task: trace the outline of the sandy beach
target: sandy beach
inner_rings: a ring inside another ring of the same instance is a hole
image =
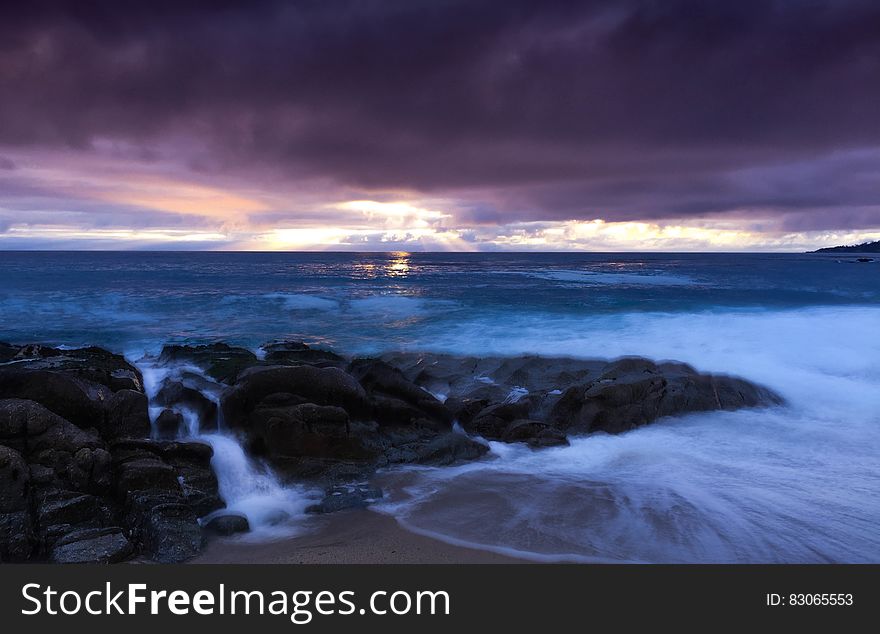
[[[262,543],[250,543],[234,538],[213,538],[201,555],[189,562],[199,564],[229,563],[328,564],[356,563],[361,564],[502,564],[530,562],[494,553],[452,545],[407,531],[398,525],[393,518],[370,511],[361,509],[336,513],[315,519],[321,524],[313,532],[292,538]]]

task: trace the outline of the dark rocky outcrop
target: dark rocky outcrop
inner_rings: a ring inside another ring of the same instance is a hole
[[[149,441],[150,426],[147,400],[139,371],[122,357],[96,348],[73,350],[3,344],[0,349],[5,362],[0,362],[0,561],[115,562],[139,555],[159,561],[180,561],[197,553],[202,539],[197,518],[221,507],[216,478],[210,466],[212,450],[204,444]]]
[[[781,404],[781,399],[769,390],[735,377],[703,374],[682,363],[656,363],[644,358],[632,357],[611,361],[543,358],[539,357],[497,358],[477,358],[440,355],[395,353],[382,358],[401,369],[404,375],[425,388],[448,395],[445,405],[466,431],[489,439],[528,443],[536,447],[561,444],[566,434],[596,432],[621,433],[663,417],[693,412]]]
[[[661,417],[701,411],[728,410],[781,403],[781,399],[766,389],[737,378],[699,374],[690,366],[672,363],[656,364],[646,359],[630,358],[611,363],[595,380],[568,389],[550,411],[548,420],[560,429],[585,433],[597,431],[620,433],[648,423]]]
[[[282,366],[259,366],[247,369],[222,397],[223,416],[226,424],[245,433],[249,450],[268,459],[275,468],[288,477],[336,481],[367,476],[377,467],[402,462],[452,462],[457,459],[478,456],[486,451],[484,446],[460,435],[456,442],[436,442],[438,438],[452,432],[452,417],[442,403],[386,363],[375,359],[361,359],[353,362],[348,372],[336,366],[320,367],[308,365]]]
[[[73,350],[0,344],[0,561],[113,562],[136,557],[162,562],[184,561],[200,552],[207,533],[227,535],[250,529],[244,517],[216,511],[224,507],[211,464],[212,448],[204,443],[180,441],[186,411],[198,416],[202,430],[222,425],[240,435],[249,454],[262,458],[282,477],[326,486],[327,495],[308,510],[317,514],[366,505],[382,494],[365,483],[376,470],[399,464],[446,465],[479,458],[488,452],[488,440],[523,443],[536,449],[565,445],[570,434],[626,432],[660,418],[692,412],[772,405],[782,402],[772,391],[737,378],[699,373],[688,365],[627,358],[610,361],[527,357],[508,358],[399,353],[353,360],[297,342],[267,344],[263,361],[247,350],[222,344],[165,347],[157,361],[172,373],[156,393],[153,405],[163,408],[151,430],[147,398],[139,371],[122,357],[96,348]],[[186,366],[203,368],[204,376]]]
[[[18,398],[36,402],[82,429],[97,429],[104,438],[147,436],[151,430],[140,372],[122,357],[97,348],[62,350],[38,346],[22,346],[15,354],[13,360],[0,365],[0,398]]]

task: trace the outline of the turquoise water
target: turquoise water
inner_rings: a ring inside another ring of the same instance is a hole
[[[358,353],[404,348],[472,354],[542,354],[599,357],[633,354],[689,362],[700,370],[736,374],[768,385],[787,398],[785,407],[702,414],[666,420],[621,436],[598,435],[574,439],[570,447],[535,451],[522,446],[494,444],[487,459],[458,467],[384,474],[391,498],[379,508],[410,528],[445,540],[544,560],[686,562],[880,562],[880,283],[880,262],[857,263],[852,256],[777,254],[342,254],[0,253],[0,340],[109,347],[137,360],[167,342],[226,341],[254,347],[271,339],[293,337]]]

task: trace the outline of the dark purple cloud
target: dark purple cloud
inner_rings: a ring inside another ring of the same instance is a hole
[[[89,149],[100,139],[121,140],[139,149],[137,160],[161,162],[171,147],[190,170],[218,179],[247,172],[284,182],[321,178],[343,189],[404,189],[462,200],[461,221],[480,223],[578,218],[635,219],[689,218],[769,209],[791,227],[880,227],[880,4],[873,1],[739,0],[733,3],[669,0],[605,2],[436,0],[309,2],[256,1],[36,2],[0,11],[0,146]]]

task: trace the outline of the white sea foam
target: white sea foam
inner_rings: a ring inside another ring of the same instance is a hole
[[[305,509],[319,498],[318,492],[304,486],[283,484],[267,465],[247,456],[238,438],[231,431],[221,428],[218,432],[205,433],[200,429],[198,415],[182,406],[179,410],[185,419],[186,439],[209,443],[214,451],[211,464],[218,480],[218,490],[227,507],[205,517],[204,522],[217,514],[236,513],[246,516],[252,531],[239,538],[245,540],[260,540],[287,537],[303,532],[307,520]],[[159,365],[152,359],[145,359],[138,363],[144,379],[145,390],[151,399],[155,396],[166,378],[180,379],[183,373],[199,374],[207,383],[212,381],[198,368],[189,364]],[[203,389],[202,394],[219,403],[219,384],[217,390]],[[150,406],[150,415],[153,423],[163,408]]]
[[[544,270],[542,271],[534,271],[510,272],[516,274],[521,274],[529,277],[567,283],[624,285],[675,286],[690,286],[700,283],[692,277],[649,271],[637,273],[612,273],[597,271],[571,270]]]
[[[425,314],[431,307],[430,302],[421,298],[398,295],[376,295],[367,297],[352,299],[349,304],[352,311],[366,315],[396,319],[403,319]]]
[[[435,344],[438,348],[485,353],[539,353],[589,356],[643,355],[689,361],[702,370],[735,373],[777,389],[789,401],[785,407],[692,415],[664,421],[620,436],[597,435],[573,439],[570,447],[533,451],[523,446],[491,443],[495,458],[448,469],[428,469],[389,477],[392,490],[397,476],[406,482],[382,508],[412,528],[447,540],[538,559],[701,562],[859,562],[880,560],[880,451],[880,308],[818,308],[793,311],[675,315],[643,314],[610,318],[542,320],[540,326],[524,317],[504,325],[505,339],[491,337],[492,324],[465,325]]]
[[[339,309],[339,302],[335,300],[315,295],[298,293],[270,293],[262,296],[267,299],[281,301],[285,309],[293,311],[331,311]]]

